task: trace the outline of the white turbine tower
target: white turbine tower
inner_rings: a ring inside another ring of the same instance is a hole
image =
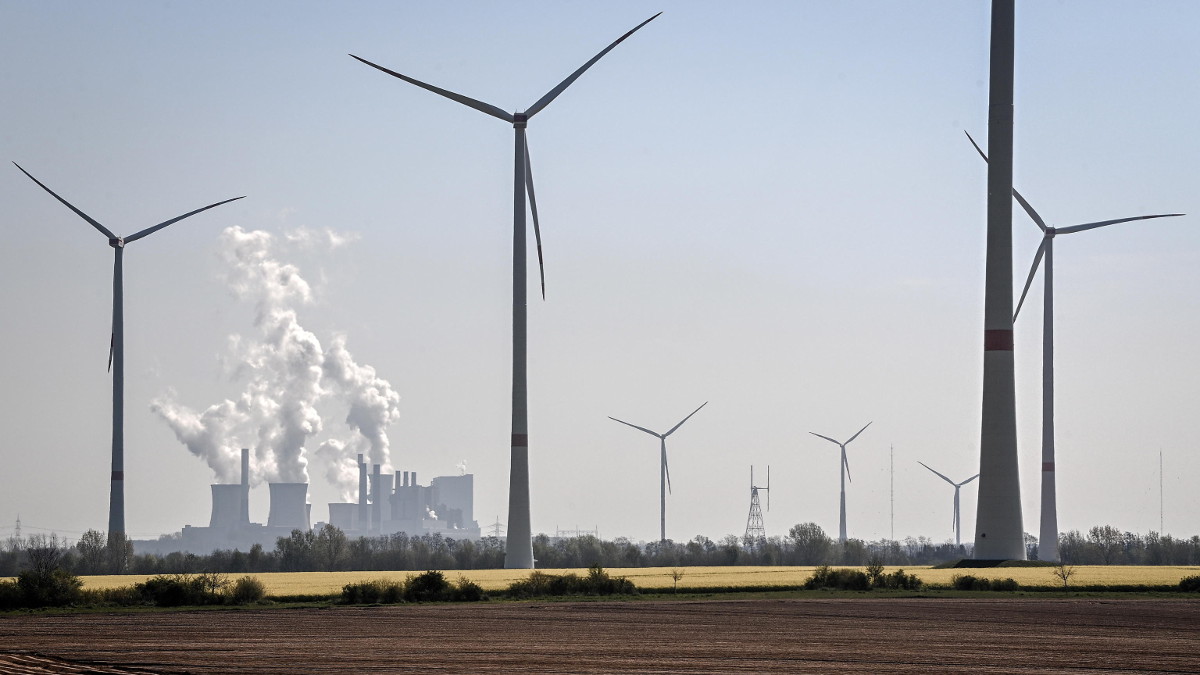
[[[1057,520],[1054,427],[1054,395],[1053,242],[1056,235],[1068,234],[1131,221],[1180,216],[1185,214],[1164,214],[1146,215],[1094,222],[1058,228],[1049,226],[1015,188],[1012,192],[1014,197],[1044,234],[1036,253],[1025,285],[1013,316],[1015,321],[1041,262],[1044,257],[1043,343],[1043,382],[1041,511],[1039,537],[1039,560],[1057,561],[1059,557],[1057,547],[1058,529]],[[986,163],[988,157],[968,133],[969,140]]]
[[[69,209],[89,223],[108,239],[108,243],[114,250],[112,331],[110,341],[109,368],[112,372],[113,383],[112,424],[112,453],[110,487],[110,508],[108,530],[110,542],[115,535],[125,536],[123,476],[124,447],[123,442],[123,381],[124,359],[123,324],[123,252],[126,245],[188,217],[223,204],[243,198],[237,197],[212,204],[160,223],[123,238],[118,236],[55,193],[14,162],[18,169]]]
[[[610,419],[647,433],[660,439],[660,541],[666,541],[665,528],[665,514],[666,496],[670,488],[669,470],[666,451],[666,438],[682,426],[692,416],[707,404],[707,401],[700,406],[668,431],[662,434],[618,419],[610,416]]]
[[[946,476],[934,470],[930,467],[922,462],[917,462],[924,467],[955,487],[953,502],[953,527],[955,534],[955,538],[956,546],[961,546],[960,509],[960,488],[979,477],[979,473],[961,482],[957,483]]]
[[[526,353],[526,213],[525,194],[528,193],[537,248],[543,300],[545,290],[540,231],[525,129],[529,120],[548,105],[589,68],[617,45],[658,16],[660,12],[623,35],[591,59],[523,112],[509,113],[500,108],[423,82],[383,67],[351,54],[358,61],[414,85],[512,124],[515,132],[513,271],[513,360],[509,512],[509,522],[505,561],[505,568],[530,569],[534,567],[529,496]]]
[[[873,422],[870,422],[845,442],[840,442],[832,438],[811,432],[808,433],[838,445],[841,450],[840,481],[840,508],[839,531],[839,541],[844,544],[847,540],[846,506],[845,485],[849,475],[848,462],[846,452],[846,446],[858,437]]]

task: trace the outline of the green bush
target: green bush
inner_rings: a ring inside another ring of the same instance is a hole
[[[1200,576],[1189,576],[1181,579],[1179,583],[1179,590],[1186,592],[1200,592]]]
[[[229,585],[227,578],[220,574],[206,573],[197,575],[180,574],[174,575],[159,575],[134,585],[134,589],[145,602],[162,607],[174,607],[188,605],[201,605],[222,604],[225,599],[225,590]]]
[[[265,586],[258,578],[250,576],[244,576],[234,581],[228,592],[228,598],[231,603],[241,605],[254,603],[262,600],[265,596]]]
[[[406,581],[404,596],[405,600],[416,602],[442,601],[451,599],[451,589],[442,572],[431,570],[416,576],[409,576]]]
[[[852,590],[869,590],[871,586],[868,576],[863,571],[843,568],[833,569],[826,565],[822,565],[816,569],[811,577],[804,583],[804,588],[808,590],[823,589]]]
[[[923,584],[921,580],[915,575],[908,574],[902,569],[898,569],[890,574],[882,574],[878,577],[879,581],[874,586],[890,589],[909,590],[919,590]]]
[[[590,568],[586,577],[581,577],[573,573],[553,575],[534,570],[526,580],[513,582],[506,591],[509,596],[520,598],[579,595],[624,595],[637,593],[636,585],[624,577],[612,578],[600,565],[595,565]]]
[[[483,601],[486,597],[484,591],[480,585],[464,577],[460,576],[454,587],[454,600],[468,602]]]
[[[951,580],[952,587],[957,590],[989,591],[1013,591],[1018,590],[1019,586],[1018,582],[1011,578],[990,580],[986,578],[981,578],[970,575],[955,575]]]
[[[42,607],[60,607],[78,603],[81,598],[81,580],[76,576],[62,569],[57,568],[46,572],[24,571],[19,574],[16,584],[19,590],[22,606],[31,608]]]
[[[383,579],[376,579],[347,584],[342,589],[342,601],[348,604],[396,604],[404,601],[405,586],[403,582],[392,581]]]
[[[20,588],[16,581],[6,581],[0,580],[0,610],[7,610],[16,609],[22,606],[22,596]]]

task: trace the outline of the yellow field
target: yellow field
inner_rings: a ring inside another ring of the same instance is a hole
[[[814,567],[683,567],[679,588],[755,586],[799,586],[813,573]],[[325,572],[253,574],[264,583],[269,595],[337,594],[344,584],[372,579],[403,580],[415,572]],[[1077,566],[1070,585],[1173,585],[1186,576],[1200,575],[1200,567],[1166,566]],[[1012,578],[1022,585],[1057,585],[1061,583],[1047,567],[990,568],[984,569],[931,569],[927,567],[888,567],[887,571],[903,569],[921,578],[926,584],[948,585],[953,576],[962,574],[991,579]],[[462,576],[477,583],[486,590],[501,590],[514,581],[526,578],[529,573],[523,570],[452,570],[443,572],[450,581]],[[671,568],[608,568],[610,576],[624,576],[643,589],[668,589],[672,587]],[[149,577],[140,575],[82,576],[86,588],[109,588],[132,585]],[[585,576],[586,570],[545,569],[540,571],[552,574],[571,572]],[[227,575],[232,579],[241,575]]]

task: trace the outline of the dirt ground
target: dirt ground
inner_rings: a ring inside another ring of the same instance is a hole
[[[349,608],[14,616],[0,617],[0,672],[310,673],[387,672],[523,673],[528,672],[599,673],[630,671],[658,673],[775,672],[942,673],[1200,672],[1200,601],[1143,599],[985,600],[974,599],[783,599],[610,602],[497,603]],[[69,661],[92,663],[90,670]]]

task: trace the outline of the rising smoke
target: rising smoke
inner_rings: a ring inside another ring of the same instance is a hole
[[[172,428],[178,440],[212,469],[219,483],[239,481],[241,447],[252,447],[251,482],[308,482],[306,449],[326,428],[317,404],[328,403],[348,408],[346,438],[327,438],[317,447],[316,455],[329,465],[325,475],[349,500],[357,493],[357,454],[361,452],[390,471],[390,446],[386,428],[398,418],[399,395],[370,366],[358,364],[347,349],[345,335],[336,335],[325,350],[315,334],[301,326],[296,308],[312,300],[312,289],[296,267],[275,258],[276,241],[270,233],[231,227],[223,231],[219,239],[220,254],[226,266],[226,280],[234,295],[255,305],[254,334],[230,336],[228,361],[233,381],[245,385],[238,397],[226,399],[199,412],[177,403],[173,391],[155,400],[150,408]],[[285,235],[289,242],[334,247],[347,240],[329,231],[319,237],[305,230]]]

